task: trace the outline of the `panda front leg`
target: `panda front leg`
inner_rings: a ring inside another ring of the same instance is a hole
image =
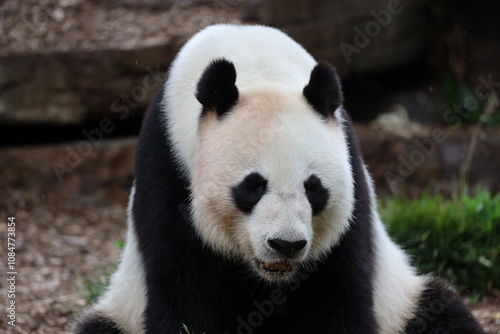
[[[146,276],[147,294],[147,300],[144,315],[144,323],[145,333],[172,333],[176,334],[182,332],[183,326],[188,326],[190,333],[222,333],[220,322],[230,313],[230,301],[226,298],[229,293],[224,286],[214,286],[218,281],[223,283],[223,278],[216,277],[213,273],[208,272],[210,265],[203,268],[203,262],[211,264],[210,260],[202,255],[185,251],[188,257],[194,256],[192,260],[180,257],[178,263],[172,263],[172,258],[168,259],[159,254],[153,262],[166,264],[155,268],[151,265]]]
[[[81,317],[77,325],[75,330],[75,334],[97,334],[95,333],[104,334],[125,334],[125,332],[113,321],[100,312],[93,311],[88,313]]]
[[[454,293],[451,289],[442,283],[435,279],[429,278],[423,291],[420,296],[416,313],[405,328],[405,334],[418,334],[422,333],[431,334],[483,334],[485,333],[472,314],[463,303],[458,295]]]

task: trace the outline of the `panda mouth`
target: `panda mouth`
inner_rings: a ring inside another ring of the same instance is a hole
[[[295,267],[293,263],[289,261],[285,260],[281,261],[274,262],[262,261],[258,261],[258,262],[260,269],[269,274],[278,275],[284,275],[292,273],[294,271]]]

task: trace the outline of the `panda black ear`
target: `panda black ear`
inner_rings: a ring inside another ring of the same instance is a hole
[[[239,95],[238,89],[235,84],[236,80],[236,71],[233,63],[225,59],[218,59],[211,62],[204,71],[197,85],[196,99],[203,105],[202,115],[209,111],[216,111],[219,118],[223,117],[237,102]]]
[[[342,104],[343,100],[340,81],[334,68],[326,62],[319,62],[313,69],[311,73],[309,83],[303,88],[303,94],[309,103],[322,117],[327,118],[334,115],[335,110]]]

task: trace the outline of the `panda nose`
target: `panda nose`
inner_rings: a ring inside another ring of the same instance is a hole
[[[306,246],[307,242],[306,240],[291,241],[287,241],[280,239],[269,239],[268,241],[268,245],[273,249],[286,256],[291,256],[295,254]]]

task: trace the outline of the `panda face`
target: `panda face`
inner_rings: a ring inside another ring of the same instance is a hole
[[[200,120],[196,156],[192,173],[192,216],[197,231],[208,245],[227,256],[241,258],[261,277],[271,281],[282,281],[292,278],[302,264],[316,260],[330,251],[348,226],[353,203],[353,182],[347,146],[341,126],[341,120],[336,117],[325,119],[312,108],[301,91],[296,91],[277,86],[260,85],[242,92],[233,108],[222,117],[216,112],[207,111]]]

